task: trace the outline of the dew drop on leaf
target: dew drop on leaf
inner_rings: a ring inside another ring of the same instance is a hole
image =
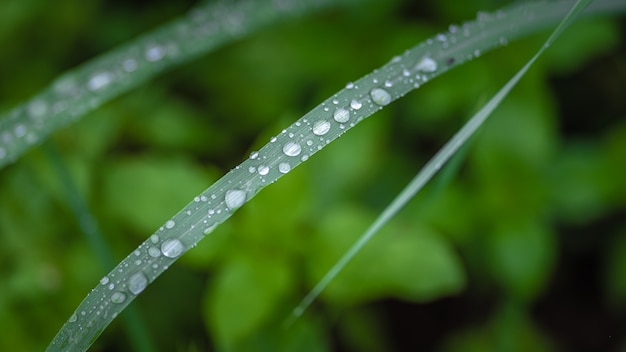
[[[427,56],[425,56],[419,61],[415,67],[415,69],[422,72],[426,72],[428,73],[436,71],[438,67],[437,62],[431,58]]]
[[[92,91],[95,91],[103,88],[109,84],[110,84],[113,79],[113,77],[111,73],[107,72],[102,72],[95,75],[90,78],[87,84],[88,89]]]
[[[391,101],[391,95],[385,89],[379,88],[373,88],[370,93],[371,96],[374,103],[378,105],[383,106],[388,105]]]
[[[333,116],[334,120],[340,123],[344,123],[348,121],[349,119],[349,112],[347,109],[341,108],[337,108],[334,113]]]
[[[128,281],[128,288],[130,292],[136,295],[137,295],[143,291],[146,287],[148,283],[148,280],[146,276],[141,272],[137,272],[130,277]]]
[[[125,294],[122,292],[114,292],[111,296],[111,302],[119,304],[124,302],[126,298],[126,294]]]
[[[279,164],[278,168],[280,172],[284,174],[288,173],[291,169],[291,165],[289,163],[283,162]]]
[[[169,258],[176,258],[180,256],[183,252],[184,251],[184,247],[181,241],[177,239],[169,239],[165,241],[164,241],[162,245],[161,246],[161,251],[163,255]]]
[[[284,154],[288,156],[296,156],[300,154],[301,152],[301,148],[300,144],[293,142],[289,142],[284,145],[283,150]]]
[[[243,190],[235,189],[231,189],[233,190],[228,190],[225,195],[225,203],[228,208],[233,209],[239,208],[239,207],[243,205],[246,200],[246,195],[244,191]]]
[[[331,123],[326,120],[318,120],[318,121],[314,123],[312,130],[313,133],[320,136],[325,134],[329,131],[331,126],[330,124]]]

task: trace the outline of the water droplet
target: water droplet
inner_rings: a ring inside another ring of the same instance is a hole
[[[137,272],[129,278],[128,283],[128,287],[129,291],[135,295],[137,295],[143,291],[146,287],[148,283],[148,280],[146,276],[141,272]]]
[[[164,48],[160,46],[156,45],[147,49],[145,53],[145,56],[148,61],[153,61],[151,62],[157,61],[161,59],[165,56],[166,53]]]
[[[26,133],[26,128],[25,126],[20,124],[21,125],[18,125],[14,128],[14,132],[15,136],[19,138],[23,137]]]
[[[136,70],[138,66],[138,65],[137,61],[134,59],[126,59],[122,64],[123,69],[127,72],[132,72]]]
[[[68,321],[71,323],[75,322],[77,321],[77,317],[76,313],[73,313],[70,317]]]
[[[251,165],[248,169],[249,173],[254,173],[256,172],[256,168],[252,166]]]
[[[389,80],[387,80],[384,82],[384,86],[388,88],[392,87],[393,86],[393,82]]]
[[[278,168],[280,172],[284,174],[288,173],[291,169],[291,165],[289,163],[283,162],[279,164]]]
[[[343,123],[347,122],[349,119],[349,112],[347,109],[341,108],[337,108],[334,113],[333,116],[334,120],[338,122]]]
[[[438,66],[436,61],[431,58],[427,56],[424,56],[418,63],[415,67],[415,69],[424,72],[433,72],[437,70]]]
[[[258,151],[253,151],[252,153],[251,151],[250,158],[251,159],[255,159],[257,158],[259,154]]]
[[[442,42],[448,41],[447,40],[447,38],[445,34],[444,34],[441,33],[436,35],[436,40]]]
[[[107,72],[102,72],[95,75],[90,78],[87,84],[88,89],[92,91],[95,91],[105,87],[106,86],[111,83],[113,79],[113,75],[111,73]]]
[[[158,248],[154,247],[150,247],[148,250],[148,254],[152,257],[158,257],[162,254],[161,253]]]
[[[126,298],[126,294],[122,293],[124,292],[114,292],[111,296],[111,302],[119,304],[124,302]]]
[[[181,241],[177,239],[169,239],[165,241],[164,241],[162,245],[161,246],[161,251],[163,255],[169,258],[176,258],[180,256],[183,252],[184,251],[184,247]]]
[[[385,89],[379,88],[373,88],[370,93],[371,96],[373,101],[378,105],[383,106],[388,105],[391,101],[391,96]]]
[[[355,99],[353,99],[350,104],[351,108],[355,110],[359,110],[362,106],[362,104],[359,100]]]
[[[258,173],[261,175],[267,175],[269,172],[269,167],[264,165],[262,165],[258,167]]]
[[[100,281],[101,284],[104,285],[108,284],[109,280],[110,279],[106,276],[104,276]]]
[[[28,105],[27,110],[29,114],[32,118],[38,119],[42,117],[46,114],[48,110],[48,106],[47,103],[41,100],[32,100]]]
[[[353,89],[354,87],[354,83],[350,82],[346,84],[346,89]]]
[[[283,150],[284,154],[288,156],[296,156],[300,154],[301,152],[301,148],[300,144],[293,142],[289,142],[284,145]]]
[[[243,190],[235,189],[231,189],[233,190],[228,190],[225,195],[225,203],[228,208],[233,209],[239,208],[241,206],[245,203],[246,199],[246,194]]]
[[[331,125],[329,121],[325,120],[319,120],[313,124],[312,132],[316,135],[321,135],[319,136],[326,134],[330,129]]]
[[[165,225],[166,228],[170,229],[174,227],[175,225],[175,221],[171,220],[168,220]]]
[[[155,244],[159,242],[159,240],[160,240],[158,235],[154,234],[150,236],[150,241]]]

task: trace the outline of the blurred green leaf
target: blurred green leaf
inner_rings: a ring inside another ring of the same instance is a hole
[[[391,296],[409,300],[425,301],[460,291],[465,283],[465,277],[458,258],[449,245],[425,226],[392,223],[383,229],[353,260],[322,294],[323,298],[332,302],[352,305],[379,298]],[[319,224],[319,234],[312,244],[309,262],[312,278],[319,279],[356,239],[362,229],[366,228],[371,222],[372,215],[358,208],[342,206],[333,206]]]

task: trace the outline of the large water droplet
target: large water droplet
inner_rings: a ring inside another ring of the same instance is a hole
[[[334,120],[340,123],[344,123],[348,121],[349,119],[349,112],[347,109],[341,108],[337,108],[334,113],[333,116]]]
[[[424,72],[433,72],[437,70],[438,66],[436,61],[431,58],[427,56],[424,56],[418,63],[415,67],[415,69]]]
[[[284,174],[288,173],[291,169],[291,165],[289,163],[283,162],[279,164],[278,168],[280,172]]]
[[[312,130],[315,135],[321,135],[319,136],[326,134],[330,129],[331,125],[329,121],[325,120],[318,120],[318,121],[314,123]]]
[[[239,208],[241,206],[245,203],[246,199],[246,194],[243,190],[233,189],[232,190],[228,190],[225,195],[225,203],[228,208],[233,209]]]
[[[270,169],[269,168],[268,166],[262,165],[258,167],[258,173],[263,176],[268,174]]]
[[[110,279],[106,276],[104,276],[100,281],[101,284],[104,285],[108,284],[109,280]]]
[[[353,99],[350,104],[350,107],[355,110],[359,110],[362,106],[362,104],[359,100],[355,99]]]
[[[165,225],[166,228],[170,229],[174,227],[175,225],[175,221],[171,220],[168,220]]]
[[[385,89],[379,88],[373,88],[370,93],[371,96],[374,103],[378,105],[383,106],[388,105],[391,101],[391,95]]]
[[[301,148],[300,144],[293,142],[289,142],[284,145],[283,150],[284,154],[288,156],[296,156],[300,154],[301,152]]]
[[[141,272],[137,272],[129,278],[128,283],[128,288],[130,292],[136,295],[137,295],[143,291],[146,287],[148,283],[148,280],[146,276]]]
[[[98,90],[110,84],[113,79],[113,75],[111,73],[107,72],[102,72],[95,75],[90,78],[87,84],[88,89],[94,91]]]
[[[122,293],[124,292],[114,292],[111,296],[111,302],[119,304],[124,302],[126,298],[126,294]]]
[[[162,252],[164,256],[171,258],[176,258],[182,254],[184,250],[184,247],[180,240],[176,239],[169,239],[165,241],[164,241],[162,245],[161,246],[161,252]]]

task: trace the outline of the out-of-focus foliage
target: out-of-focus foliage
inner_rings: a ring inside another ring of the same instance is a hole
[[[306,351],[439,349],[446,351],[545,351],[576,348],[611,350],[626,345],[626,181],[626,136],[624,26],[613,19],[595,19],[573,25],[520,84],[475,139],[450,180],[437,179],[361,252],[306,315],[287,331],[281,324],[295,305],[432,153],[534,53],[546,33],[511,44],[432,81],[374,116],[267,189],[180,260],[137,301],[154,343],[164,350]],[[99,222],[118,261],[196,195],[270,137],[332,93],[420,41],[483,10],[494,10],[501,2],[485,0],[466,5],[451,1],[385,1],[324,13],[272,27],[156,79],[152,83],[110,103],[77,124],[54,135],[52,141]],[[83,297],[106,271],[84,239],[48,157],[39,147],[0,172],[0,351],[42,350]],[[61,72],[183,12],[192,4],[168,1],[139,3],[65,0],[60,2],[9,0],[0,12],[0,107],[7,109],[36,92]],[[95,343],[94,350],[128,349],[121,325],[115,324]],[[443,310],[448,314],[427,314],[429,308]]]

